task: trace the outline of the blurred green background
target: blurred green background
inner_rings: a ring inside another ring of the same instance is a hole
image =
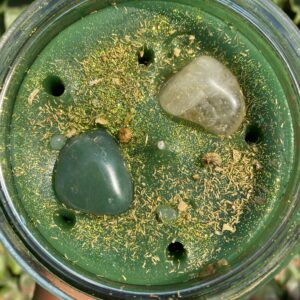
[[[0,244],[0,300],[27,300],[32,299],[35,286],[34,282],[28,274],[20,268],[16,262],[11,258]],[[263,287],[248,300],[300,300],[300,255],[297,255],[291,262],[288,267],[281,272],[267,285]],[[1,36],[14,20],[33,0],[0,0],[0,34]],[[300,0],[273,0],[276,4],[282,8],[300,29]]]

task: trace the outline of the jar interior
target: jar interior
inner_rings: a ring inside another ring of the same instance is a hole
[[[11,77],[2,114],[7,127],[6,132],[7,161],[3,163],[5,179],[17,217],[22,227],[49,253],[64,267],[95,282],[112,281],[119,287],[126,284],[143,286],[192,285],[225,275],[252,257],[271,237],[284,219],[288,210],[289,186],[294,169],[294,121],[297,117],[298,110],[291,110],[291,99],[296,98],[289,74],[282,60],[267,40],[245,19],[213,0],[208,6],[206,1],[122,1],[111,5],[83,4],[33,32],[32,37],[21,51]],[[119,128],[128,127],[132,130],[134,138],[129,144],[120,144],[121,152],[130,171],[135,189],[133,205],[127,213],[117,216],[97,216],[72,210],[58,201],[53,186],[53,172],[60,151],[51,150],[50,141],[55,134],[70,135],[100,128],[96,118],[106,119],[105,129],[113,136],[117,136]],[[247,114],[240,130],[229,138],[215,136],[188,122],[171,117],[164,112],[158,103],[158,95],[163,84],[192,60],[199,55],[213,56],[229,68],[239,81],[247,106]],[[178,218],[172,224],[158,221],[157,210],[163,204],[178,210]],[[223,160],[218,168],[205,165],[202,158],[209,153],[216,153]],[[162,140],[168,149],[162,152],[156,145]],[[187,204],[184,210],[179,207],[180,203]]]

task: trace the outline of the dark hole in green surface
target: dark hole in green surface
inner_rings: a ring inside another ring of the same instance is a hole
[[[8,0],[7,2],[7,6],[10,7],[16,7],[20,6],[27,5],[33,2],[33,0]],[[0,2],[1,4],[1,0]]]
[[[44,81],[43,85],[47,93],[53,96],[58,97],[64,94],[65,90],[65,86],[62,80],[57,76],[53,75],[49,75]]]
[[[5,31],[5,24],[4,13],[2,12],[0,12],[0,37]]]
[[[138,60],[139,64],[143,65],[148,66],[152,63],[154,62],[155,57],[155,53],[153,49],[149,48],[146,46],[145,46],[139,50],[137,54],[138,56]]]
[[[247,128],[245,136],[245,141],[249,144],[256,144],[261,142],[263,138],[263,133],[261,128],[257,125],[251,125]]]
[[[176,241],[169,244],[167,248],[168,257],[174,261],[175,262],[180,262],[184,260],[185,260],[187,254],[186,249],[185,249],[183,244],[179,242]]]
[[[296,16],[297,15],[295,11],[293,10],[291,5],[291,1],[285,1],[285,2],[282,8],[287,15],[293,20]],[[296,5],[299,5],[300,3],[298,4]]]
[[[53,217],[55,224],[65,230],[69,230],[69,229],[73,228],[76,223],[76,217],[74,212],[70,210],[64,209],[60,209],[55,212]]]

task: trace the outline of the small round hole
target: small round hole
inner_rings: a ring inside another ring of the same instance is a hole
[[[74,226],[76,222],[76,217],[74,212],[70,210],[64,209],[60,209],[55,212],[53,217],[55,224],[65,230],[69,230],[74,227]]]
[[[147,66],[154,62],[155,57],[155,53],[153,49],[149,48],[146,46],[145,46],[139,50],[137,54],[138,56],[138,60],[139,64]]]
[[[253,144],[261,142],[262,138],[263,138],[263,134],[261,128],[256,125],[252,125],[248,127],[246,131],[245,140],[248,144]]]
[[[178,242],[173,242],[168,245],[167,250],[168,257],[174,261],[174,262],[178,262],[183,261],[186,257],[187,253],[185,248],[184,247],[182,243]]]
[[[65,91],[65,86],[63,82],[59,77],[54,75],[50,75],[44,80],[43,85],[47,93],[53,96],[58,97],[63,95]]]

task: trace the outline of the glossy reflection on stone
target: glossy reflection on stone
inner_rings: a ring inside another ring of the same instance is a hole
[[[79,135],[70,139],[61,151],[57,160],[54,172],[54,186],[58,199],[67,206],[75,209],[100,215],[102,214],[113,215],[119,214],[127,211],[130,207],[133,196],[133,184],[128,170],[123,159],[118,145],[113,138],[103,129],[99,130],[93,131]]]
[[[194,60],[176,74],[165,84],[160,93],[159,100],[162,107],[170,115],[196,123],[211,133],[219,135],[230,135],[237,131],[241,125],[244,119],[246,111],[244,97],[239,84],[236,78],[230,70],[213,57],[205,56],[200,56]]]

